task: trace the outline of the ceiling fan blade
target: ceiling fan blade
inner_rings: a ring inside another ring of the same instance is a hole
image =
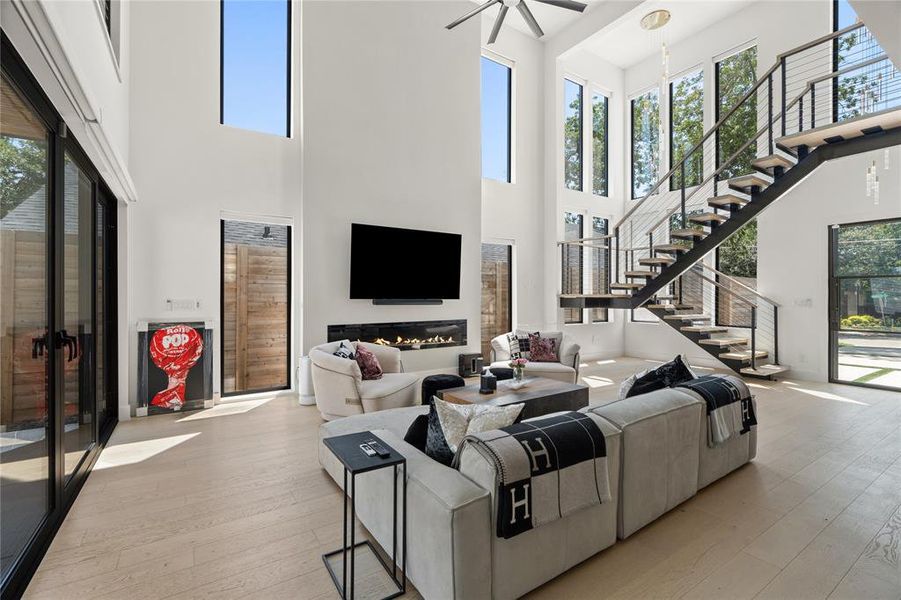
[[[587,4],[573,0],[534,0],[541,3],[559,7],[575,11],[582,12],[587,8]]]
[[[446,26],[446,29],[450,30],[455,27],[474,16],[478,14],[497,3],[501,0],[488,0],[488,1],[461,17]]]
[[[496,40],[500,30],[506,14],[508,10],[508,6],[502,4],[499,12],[487,41],[488,44],[493,44]]]
[[[535,36],[541,38],[544,34],[544,33],[538,24],[533,15],[527,6],[524,0],[522,0],[517,4],[517,8]]]

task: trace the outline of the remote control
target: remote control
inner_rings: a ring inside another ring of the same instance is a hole
[[[390,454],[390,452],[376,440],[371,440],[367,442],[369,446],[379,457],[383,458],[387,458]]]
[[[367,456],[372,457],[376,455],[378,453],[368,444],[364,443],[359,446],[361,449]]]

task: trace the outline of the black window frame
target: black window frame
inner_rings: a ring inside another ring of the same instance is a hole
[[[591,94],[592,128],[591,136],[592,142],[592,178],[591,193],[596,196],[609,198],[610,185],[609,170],[609,95],[598,89],[592,89]],[[594,120],[595,98],[597,97],[603,98],[604,109],[603,136],[603,146],[604,158],[603,162],[604,182],[604,186],[603,193],[599,193],[595,186],[596,171],[595,173],[596,159],[594,148],[595,133]]]
[[[701,130],[699,138],[703,139],[704,131],[704,67],[686,71],[679,76],[669,81],[668,86],[669,99],[668,118],[669,170],[673,169],[676,164],[674,146],[673,110],[675,94],[674,84],[687,77],[699,73],[701,77],[701,83],[702,103],[700,119]],[[692,183],[689,178],[686,173],[686,189],[700,184],[703,180],[704,167],[703,148],[700,148],[698,182]],[[675,191],[681,189],[681,173],[670,177],[670,191]],[[700,140],[690,147],[686,148],[686,152],[692,149]],[[689,165],[693,162],[689,160]]]
[[[507,178],[504,180],[491,177],[485,177],[484,173],[481,174],[481,178],[504,183],[513,183],[513,92],[514,66],[506,64],[487,55],[483,52],[480,56],[481,59],[488,60],[507,69],[508,73],[506,98],[507,104],[507,119],[506,130],[507,154],[506,158],[507,170]],[[480,109],[484,98],[480,97]]]
[[[287,267],[286,275],[287,279],[286,336],[286,384],[282,386],[237,390],[230,392],[225,392],[225,328],[224,323],[226,311],[225,306],[225,225],[227,221],[238,222],[248,222],[238,218],[220,218],[220,294],[219,339],[220,393],[221,397],[232,397],[262,393],[283,391],[292,389],[292,341],[291,328],[293,304],[292,298],[293,284],[292,262],[293,258],[293,225],[281,223],[270,223],[270,225],[277,225],[286,227],[287,231]],[[258,224],[266,226],[261,220]]]
[[[592,272],[592,289],[596,280],[597,273],[595,269],[595,258],[598,254],[603,253],[604,271],[606,275],[602,280],[601,290],[593,290],[593,293],[609,293],[609,275],[611,271],[611,251],[609,238],[602,241],[596,241],[592,243],[596,245],[602,244],[608,247],[606,249],[594,248],[591,249],[592,260],[591,264]],[[594,215],[590,217],[591,237],[595,237],[595,234],[608,235],[610,228],[610,218]],[[610,322],[610,308],[595,308],[589,310],[589,321],[592,323],[603,323]],[[598,220],[604,221],[604,227],[602,232],[595,229],[595,222]],[[604,316],[598,319],[598,315]]]
[[[573,248],[568,245],[563,245],[561,255],[561,289],[563,293],[571,293],[580,294],[584,293],[584,277],[585,259],[583,246],[578,246],[576,250],[578,257],[578,285],[576,290],[568,290],[566,272],[569,260],[569,253]],[[564,309],[564,325],[582,324],[585,322],[583,309]],[[578,234],[579,238],[584,237],[586,215],[581,212],[570,210],[564,210],[563,216],[564,222],[564,241],[566,241],[565,227],[568,215],[573,215],[579,217],[579,230]],[[579,320],[570,320],[567,315],[579,313]]]
[[[294,41],[292,36],[293,30],[292,24],[293,20],[293,0],[283,0],[286,4],[287,9],[286,18],[286,75],[285,124],[284,134],[278,137],[292,138],[292,100],[293,96],[292,83],[292,50]],[[219,0],[219,125],[229,126],[224,120],[225,91],[224,86],[225,30],[224,22],[225,16],[225,3],[230,0]],[[265,135],[273,135],[269,132],[252,130]]]
[[[563,133],[564,137],[563,141],[564,159],[564,179],[563,183],[565,189],[576,192],[584,192],[585,186],[585,137],[584,133],[585,109],[585,84],[577,81],[570,77],[564,77],[563,91],[564,107],[564,117],[563,121],[564,127]],[[579,158],[578,187],[570,187],[567,177],[566,148],[566,112],[568,108],[566,104],[566,86],[567,82],[571,83],[579,88],[578,135],[578,147]]]

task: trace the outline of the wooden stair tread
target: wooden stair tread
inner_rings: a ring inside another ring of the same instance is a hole
[[[776,153],[758,158],[751,163],[753,167],[764,170],[779,167],[786,169],[791,168],[796,163],[788,157],[782,154]]]
[[[627,271],[623,274],[627,277],[634,277],[638,278],[642,277],[647,278],[652,278],[657,276],[658,274],[652,271],[648,270],[636,270],[634,271]]]
[[[734,205],[742,206],[746,205],[749,201],[748,199],[734,194],[723,194],[711,198],[707,201],[710,206],[723,207]]]
[[[655,257],[651,258],[643,258],[638,261],[640,265],[650,266],[651,265],[669,265],[675,262],[675,259],[667,257]]]
[[[771,179],[759,173],[752,173],[735,177],[728,180],[728,185],[735,188],[744,189],[750,188],[755,186],[761,188],[766,188],[772,183]]]
[[[796,148],[802,146],[813,148],[837,139],[849,139],[865,135],[864,130],[869,131],[879,128],[886,130],[901,126],[901,107],[893,107],[885,110],[844,120],[838,123],[832,123],[776,139],[777,143],[790,148]]]
[[[667,315],[663,317],[666,320],[676,320],[699,321],[708,321],[712,318],[706,315],[700,314],[676,314],[672,315]]]
[[[644,308],[652,309],[671,310],[675,310],[674,305],[670,304],[647,304]]]
[[[727,338],[715,338],[699,340],[699,344],[703,345],[716,346],[722,347],[726,346],[745,345],[750,341],[746,338],[735,337],[731,338],[725,337]]]
[[[611,283],[610,286],[611,289],[639,289],[645,287],[646,284],[640,283],[633,283]]]
[[[711,213],[703,213],[692,215],[688,217],[690,221],[698,223],[710,223],[714,222],[719,223],[725,222],[728,218],[722,215],[710,212]]]
[[[604,299],[615,298],[622,298],[631,296],[631,294],[558,294],[558,298],[563,299],[595,299],[600,298]]]
[[[731,352],[727,352],[719,354],[719,358],[735,360],[750,360],[751,356],[751,351],[745,351],[735,352],[729,351]],[[766,358],[769,354],[765,351],[757,351],[755,357],[758,358]]]
[[[677,244],[663,244],[652,247],[655,252],[673,253],[686,252],[692,248],[689,246]]]
[[[768,364],[764,365],[759,365],[755,368],[747,367],[740,369],[741,374],[746,375],[760,377],[770,377],[789,371],[790,367],[779,365]]]
[[[657,300],[673,300],[677,299],[677,296],[671,295],[658,295],[654,297]]]
[[[695,308],[693,305],[676,303],[674,307],[678,310],[694,310]]]
[[[680,327],[680,331],[688,332],[701,333],[716,333],[727,332],[728,328],[719,326],[699,325],[693,325],[689,326]]]
[[[670,237],[691,239],[698,238],[703,238],[707,235],[702,231],[698,229],[688,228],[682,229],[676,229],[670,231]]]

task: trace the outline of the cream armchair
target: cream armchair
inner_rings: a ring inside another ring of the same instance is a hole
[[[580,346],[560,332],[542,331],[538,333],[543,337],[557,339],[558,357],[558,362],[530,362],[526,364],[524,371],[526,376],[538,376],[573,383],[578,383],[580,356]],[[511,355],[509,342],[506,333],[491,339],[491,345],[490,368],[497,367],[508,368]],[[518,334],[526,333],[518,330]]]
[[[419,379],[417,375],[403,373],[400,350],[385,346],[361,342],[350,342],[345,339],[344,344],[354,347],[363,346],[375,355],[383,370],[383,378],[376,380],[363,380],[361,371],[356,361],[333,356],[341,342],[333,342],[312,348],[309,354],[312,364],[312,378],[317,407],[325,421],[356,414],[414,405],[417,401],[416,392]]]

